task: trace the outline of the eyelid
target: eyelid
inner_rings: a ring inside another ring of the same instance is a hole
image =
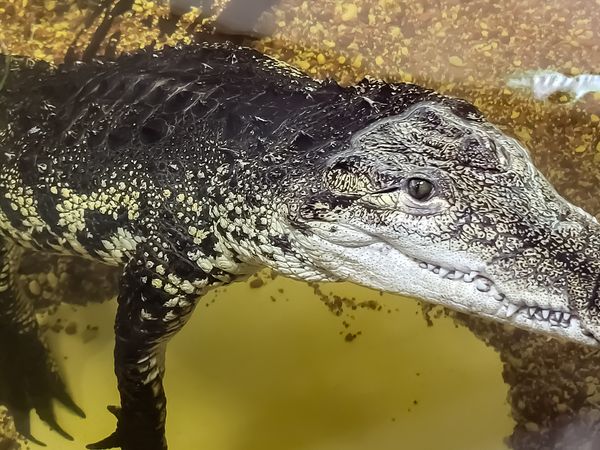
[[[381,194],[393,192],[398,190],[402,188],[402,185],[398,185],[393,185],[382,188],[371,193],[374,194]]]
[[[432,198],[438,191],[438,186],[436,182],[430,176],[419,174],[421,173],[415,173],[405,179],[405,185],[407,192],[409,188],[411,180],[418,180],[423,181],[431,185],[431,190],[428,197],[422,200],[415,199],[414,201],[425,202]]]
[[[392,192],[400,190],[407,187],[407,182],[414,178],[419,178],[432,184],[432,189],[430,197],[433,196],[437,189],[437,187],[435,183],[427,178],[416,176],[406,178],[401,184],[395,184],[388,186],[382,188],[371,192],[368,194],[383,194]]]

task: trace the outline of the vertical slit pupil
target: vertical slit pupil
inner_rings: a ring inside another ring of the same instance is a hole
[[[420,178],[411,178],[408,182],[408,194],[415,199],[422,201],[428,199],[431,195],[433,191],[433,185],[430,181]]]

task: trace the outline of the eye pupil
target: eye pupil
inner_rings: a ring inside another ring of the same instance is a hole
[[[417,200],[422,201],[427,200],[431,195],[433,191],[433,184],[429,181],[424,179],[418,178],[412,178],[408,180],[407,187],[407,191],[410,196]]]

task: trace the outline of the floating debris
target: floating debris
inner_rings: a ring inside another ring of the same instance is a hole
[[[524,75],[511,77],[507,83],[509,87],[530,89],[537,100],[545,100],[554,94],[559,93],[568,93],[573,101],[577,101],[589,93],[600,92],[600,74],[582,74],[575,76],[571,76],[565,75],[559,72],[542,70],[543,71],[534,71],[525,73]]]
[[[5,450],[18,450],[25,449],[25,442],[21,436],[16,431],[12,417],[9,415],[6,407],[0,405],[0,449]]]
[[[254,277],[249,283],[250,288],[252,288],[254,289],[262,287],[265,283],[263,279],[258,276]]]

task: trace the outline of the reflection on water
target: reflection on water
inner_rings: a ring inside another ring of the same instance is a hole
[[[379,311],[345,309],[341,318],[327,314],[310,287],[277,279],[255,290],[241,284],[214,295],[220,300],[200,312],[171,348],[166,384],[169,395],[169,436],[172,448],[267,449],[331,449],[402,448],[502,449],[504,435],[515,449],[592,448],[600,443],[600,358],[598,352],[457,314],[441,319],[428,329],[414,302],[346,286],[332,287],[339,297],[376,298],[384,307]],[[535,98],[535,92],[509,87],[509,80],[540,70],[554,71],[567,78],[600,72],[600,3],[596,0],[555,1],[359,0],[298,0],[243,2],[181,0],[176,2],[173,16],[166,6],[137,0],[127,12],[115,18],[104,42],[113,41],[116,53],[156,42],[190,41],[195,31],[213,28],[212,14],[220,31],[255,36],[247,42],[318,77],[331,76],[346,84],[370,75],[392,81],[413,81],[468,100],[528,146],[537,165],[568,199],[594,213],[600,213],[598,189],[600,154],[600,92],[591,92],[574,102],[568,92],[556,92],[543,102]],[[68,357],[64,364],[70,387],[89,415],[85,422],[63,414],[60,421],[77,437],[77,445],[64,442],[38,424],[34,431],[54,449],[80,448],[80,442],[92,442],[112,429],[113,421],[102,407],[117,400],[111,366],[111,303],[80,310],[60,309],[65,321],[79,324],[74,336],[50,333],[57,355]],[[86,23],[97,3],[92,1],[40,0],[0,0],[0,39],[11,52],[59,60],[76,37],[82,49],[104,17],[100,10],[94,23]],[[101,326],[95,339],[84,339],[86,326]],[[189,5],[206,7],[204,16],[195,10],[181,15]],[[358,335],[350,344],[343,337]]]

